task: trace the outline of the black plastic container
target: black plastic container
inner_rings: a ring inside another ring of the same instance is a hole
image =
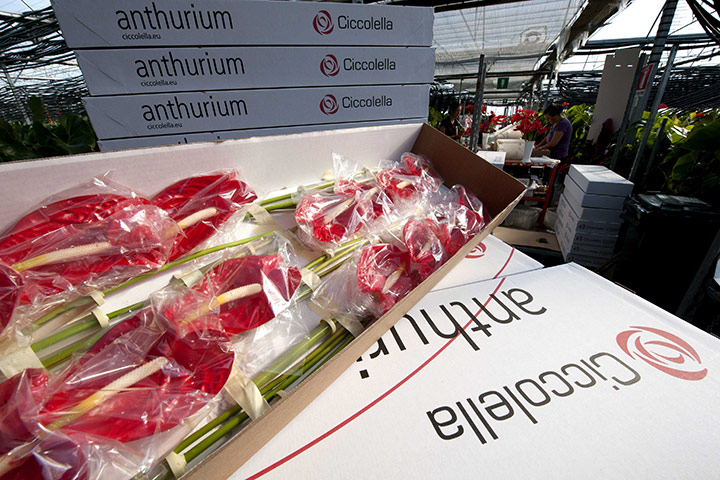
[[[613,280],[627,287],[646,299],[668,311],[674,313],[679,305],[720,227],[720,213],[714,211],[710,205],[695,198],[654,194],[640,194],[626,199],[622,216],[626,223],[618,245],[618,260],[613,276]]]

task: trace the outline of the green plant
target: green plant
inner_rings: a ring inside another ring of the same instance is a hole
[[[674,147],[661,163],[659,167],[665,178],[663,189],[669,193],[679,195],[696,197],[716,206],[720,206],[720,120],[716,114],[705,118],[695,123],[694,127],[685,139],[673,145]]]
[[[428,119],[428,123],[435,128],[439,128],[440,124],[446,115],[443,114],[437,110],[432,107],[429,107]]]
[[[33,115],[32,123],[11,122],[0,120],[0,161],[4,162],[11,161],[91,152],[97,150],[96,136],[87,117],[75,114],[64,114],[54,123],[45,120],[45,109],[40,99],[36,97],[31,97],[28,102]]]

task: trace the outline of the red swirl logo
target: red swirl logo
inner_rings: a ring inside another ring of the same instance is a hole
[[[707,369],[702,367],[700,358],[696,351],[685,341],[677,336],[668,332],[654,328],[634,326],[618,335],[616,340],[621,349],[633,359],[637,358],[665,373],[684,380],[702,380],[707,374]]]
[[[329,94],[324,96],[320,103],[320,109],[324,114],[328,115],[335,114],[338,110],[338,104],[336,99],[333,95]]]
[[[321,71],[326,77],[335,76],[339,73],[339,65],[336,57],[331,54],[327,54],[322,60],[320,66]]]
[[[313,26],[317,33],[321,35],[326,35],[330,34],[333,30],[334,26],[330,14],[325,10],[320,10],[314,18],[313,22]]]
[[[484,256],[486,251],[486,247],[483,243],[479,243],[466,257],[467,258],[475,259],[476,258],[480,258]]]

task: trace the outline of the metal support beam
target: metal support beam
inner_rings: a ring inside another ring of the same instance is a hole
[[[481,54],[479,62],[477,81],[474,103],[469,149],[473,152],[477,151],[478,145],[478,141],[480,134],[479,130],[482,111],[483,97],[486,72],[485,56]]]
[[[658,66],[667,41],[670,29],[678,2],[678,0],[666,0],[658,28],[648,62],[652,67],[649,79],[648,86],[638,100],[631,116],[630,124],[634,124],[640,120],[644,111],[647,106],[652,90],[652,86],[658,70]]]
[[[633,181],[643,154],[644,150],[655,120],[663,94],[667,85],[677,51],[677,45],[673,45],[654,101],[644,130],[643,137],[638,148],[628,180]],[[650,91],[650,83],[645,91]]]
[[[667,117],[663,119],[656,135],[656,139],[653,145],[650,156],[648,160],[642,181],[642,188],[645,189],[647,185],[647,178],[656,157],[660,142],[660,140],[664,134],[667,123]]]

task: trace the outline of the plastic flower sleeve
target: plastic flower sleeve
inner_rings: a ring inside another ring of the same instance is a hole
[[[411,153],[405,152],[399,162],[385,162],[376,174],[377,183],[393,202],[400,203],[420,200],[438,190],[443,181],[425,158]]]
[[[79,298],[95,290],[102,290],[138,275],[159,268],[166,263],[177,225],[160,209],[151,205],[127,205],[105,219],[88,224],[66,226],[45,235],[27,245],[22,244],[0,251],[0,261],[12,265],[12,270],[19,273],[22,283],[13,316],[15,326],[22,328],[44,311],[60,303]]]
[[[442,229],[441,239],[445,248],[451,257],[474,236],[478,234],[490,219],[481,201],[462,186],[456,185],[450,190],[443,203],[434,206],[433,213]]]
[[[451,257],[444,242],[444,232],[442,227],[434,218],[413,219],[407,221],[402,230],[403,243],[407,249],[411,259],[413,272],[417,277],[417,282],[422,282],[445,262]]]
[[[63,191],[44,200],[42,204],[25,215],[0,236],[0,250],[13,249],[17,257],[21,257],[33,242],[45,235],[67,226],[91,224],[107,218],[128,205],[146,205],[148,201],[125,187],[111,181],[108,174],[94,178],[82,185]],[[17,248],[19,244],[24,245],[25,249]],[[10,259],[11,264],[15,262]]]
[[[61,478],[84,478],[91,466],[102,462],[102,456],[110,451],[121,450],[130,443],[156,436],[144,446],[149,464],[162,458],[172,446],[172,440],[159,451],[157,435],[184,424],[180,437],[189,432],[188,420],[212,402],[229,377],[234,359],[229,340],[224,332],[207,328],[187,330],[178,327],[185,320],[217,315],[201,308],[213,300],[198,293],[191,302],[186,288],[175,287],[163,290],[153,297],[153,307],[147,307],[134,317],[112,328],[86,353],[67,369],[50,379],[44,387],[32,386],[33,372],[19,374],[20,382],[10,378],[7,382],[16,382],[1,414],[2,428],[12,428],[16,433],[13,443],[24,442],[5,458],[15,470],[35,469],[44,456],[37,453],[39,449],[52,450],[51,458],[75,458]],[[45,444],[48,432],[67,439],[49,447]],[[177,305],[179,295],[184,299],[183,308],[168,308]],[[9,445],[4,445],[0,454],[7,454]],[[86,457],[80,461],[77,446]],[[73,439],[79,439],[73,451]],[[204,311],[200,317],[195,316],[197,311]],[[31,386],[19,386],[22,381]]]
[[[181,227],[170,255],[171,261],[192,250],[212,235],[236,212],[244,205],[248,205],[257,199],[255,192],[246,184],[237,178],[238,173],[231,171],[186,178],[171,185],[155,195],[151,200],[153,204],[165,210]]]

